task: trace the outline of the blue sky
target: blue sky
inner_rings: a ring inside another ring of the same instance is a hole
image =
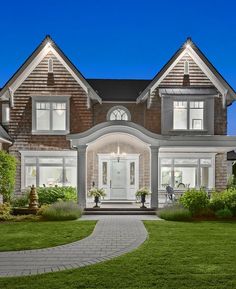
[[[17,1],[1,1],[0,33],[1,37],[0,54],[0,87],[3,85],[42,40],[49,33],[65,53],[86,77],[103,78],[141,78],[148,79],[153,77],[157,72],[169,59],[186,39],[189,35],[229,83],[236,90],[236,23],[235,19],[236,1],[232,0],[219,1],[215,0],[182,1],[172,0],[165,1],[157,0],[72,0],[63,1],[57,0],[31,1],[25,0]],[[236,103],[228,109],[228,133],[236,135]]]

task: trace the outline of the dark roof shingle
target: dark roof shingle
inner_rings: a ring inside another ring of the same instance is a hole
[[[86,79],[88,82],[98,94],[102,99],[104,101],[136,101],[136,100],[140,94],[147,86],[150,82],[152,80],[146,80],[126,79]]]

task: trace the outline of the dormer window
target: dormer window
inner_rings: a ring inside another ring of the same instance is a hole
[[[173,104],[173,129],[176,130],[203,130],[204,128],[204,101],[174,101]]]
[[[184,75],[189,75],[189,62],[186,60],[184,63]]]
[[[49,58],[48,63],[48,73],[53,73],[53,59],[51,58]]]
[[[116,106],[112,108],[111,108],[108,113],[107,116],[107,120],[113,121],[118,120],[130,121],[131,117],[130,113],[128,109],[122,106]]]

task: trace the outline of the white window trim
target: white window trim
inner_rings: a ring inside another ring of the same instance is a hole
[[[161,159],[165,158],[169,158],[172,159],[172,164],[166,166],[172,166],[173,164],[173,159],[198,159],[197,172],[197,182],[196,189],[199,189],[200,179],[200,172],[201,166],[199,166],[200,162],[200,159],[211,159],[212,164],[211,165],[213,171],[212,176],[213,177],[212,184],[212,188],[210,188],[210,190],[215,188],[215,157],[217,153],[161,153],[159,154],[158,163],[158,185],[159,191],[164,191],[166,190],[161,187]],[[183,191],[180,189],[174,188],[175,191]],[[193,165],[189,165],[190,168],[191,167],[196,167]],[[187,167],[188,165],[183,165]]]
[[[25,187],[25,165],[28,165],[26,164],[25,163],[25,158],[28,157],[34,157],[38,158],[43,157],[56,157],[60,158],[67,157],[73,157],[77,158],[77,152],[75,151],[19,151],[21,155],[21,190],[25,190],[27,187]],[[36,164],[36,167],[39,167],[38,161]],[[36,178],[36,183],[40,182],[37,179],[37,175]]]
[[[206,124],[206,110],[207,112],[206,105],[206,101],[201,99],[192,98],[188,99],[184,98],[178,99],[174,98],[176,99],[173,99],[172,108],[173,112],[172,126],[172,131],[180,131],[187,132],[185,131],[192,132],[202,132],[207,131]],[[188,127],[190,127],[189,123],[190,117],[190,102],[203,102],[203,124],[202,129],[191,129]],[[174,126],[174,102],[187,102],[187,129],[175,129]]]
[[[121,109],[125,111],[128,117],[128,120],[126,121],[131,121],[131,116],[130,112],[125,106],[117,105],[118,106],[114,106],[110,108],[107,114],[107,119],[109,122],[110,120],[111,122],[110,117],[113,111],[117,109]],[[115,119],[114,121],[116,121]]]
[[[31,96],[32,98],[32,134],[35,135],[65,135],[69,133],[70,131],[70,96],[56,96],[49,95],[45,96]],[[66,130],[37,130],[36,127],[36,103],[39,102],[47,102],[51,103],[56,102],[66,102]]]
[[[186,60],[184,62],[184,75],[189,75],[189,62],[190,61]]]

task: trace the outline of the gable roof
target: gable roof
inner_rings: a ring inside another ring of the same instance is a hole
[[[137,103],[147,100],[151,92],[157,88],[161,82],[178,62],[184,55],[187,52],[190,56],[197,64],[207,76],[221,94],[223,98],[223,102],[229,105],[236,99],[236,93],[234,90],[223,77],[210,62],[207,58],[190,38],[187,38],[187,41],[183,44],[171,58],[162,68],[156,75],[150,83],[138,98]]]
[[[126,79],[87,79],[87,80],[90,84],[98,93],[101,97],[103,101],[136,101],[136,100],[141,93],[147,86],[151,81],[152,80],[148,80]]]
[[[8,143],[12,143],[12,141],[10,137],[4,128],[0,125],[0,144],[1,142],[6,143],[4,142]]]
[[[96,100],[101,104],[101,99],[98,95],[86,80],[79,70],[77,69],[69,59],[63,52],[56,44],[48,34],[41,43],[32,53],[20,67],[16,72],[7,82],[0,91],[0,99],[5,100],[9,99],[13,107],[14,103],[14,92],[28,76],[34,69],[50,51],[57,57],[80,85],[87,94],[88,99]]]

